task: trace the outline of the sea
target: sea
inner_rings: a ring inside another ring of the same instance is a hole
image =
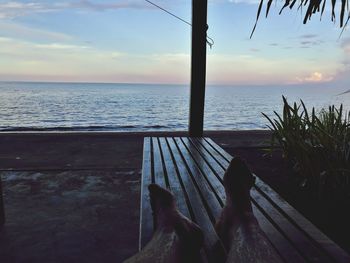
[[[0,131],[114,131],[118,132],[143,131],[176,131],[187,130],[188,126],[190,85],[128,84],[80,83],[6,82],[0,82]],[[261,114],[264,113],[273,118],[274,112],[281,113],[283,104],[282,95],[290,102],[299,102],[301,98],[309,108],[315,107],[318,111],[333,104],[338,105],[343,104],[346,110],[350,110],[350,92],[346,93],[348,87],[339,87],[310,85],[268,86],[222,86],[208,85],[206,90],[204,130],[254,130],[268,129],[268,120]]]

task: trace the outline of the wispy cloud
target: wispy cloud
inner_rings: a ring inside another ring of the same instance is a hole
[[[257,4],[261,1],[259,0],[227,0],[232,3],[236,3],[237,5],[237,3],[248,4]]]
[[[300,38],[301,39],[313,39],[318,37],[318,35],[316,34],[303,34],[305,35],[301,35]]]
[[[23,2],[9,1],[4,3],[0,3],[0,17],[1,19],[12,18],[29,15],[35,13],[44,13],[56,10],[56,8],[51,4],[47,4],[36,2]]]
[[[74,3],[68,4],[68,7],[82,9],[87,9],[97,11],[114,10],[118,9],[133,8],[137,9],[141,8],[142,9],[147,8],[151,8],[152,7],[143,1],[132,1],[128,0],[120,1],[116,1],[116,3],[102,3],[94,2],[86,0],[81,0],[81,1]]]
[[[37,44],[33,47],[40,48],[48,50],[76,50],[87,49],[90,47],[84,46],[71,45],[56,43],[52,43],[48,44]]]
[[[129,0],[123,0],[115,1],[112,3],[104,3],[85,0],[69,2],[55,2],[53,1],[49,3],[41,2],[34,2],[8,1],[4,3],[0,3],[0,19],[8,19],[40,13],[44,13],[55,12],[67,9],[87,10],[98,11],[114,10],[123,9],[139,9],[154,8],[143,1]]]
[[[337,73],[335,80],[338,82],[342,85],[344,85],[344,88],[348,88],[349,83],[350,69],[350,38],[346,38],[341,42],[340,46],[342,50],[343,54],[342,59],[340,62],[340,66]]]
[[[321,39],[319,35],[315,34],[303,34],[297,38],[299,41],[301,49],[302,48],[309,48],[321,45],[324,43],[324,40]]]
[[[348,39],[344,39],[341,44],[341,47],[345,53],[346,54],[350,55],[350,38],[346,38]]]
[[[46,30],[39,29],[16,23],[12,22],[10,22],[0,21],[0,31],[2,36],[7,36],[11,38],[22,38],[39,40],[60,41],[69,41],[73,39],[73,37],[69,35],[62,33],[58,32],[54,32]]]

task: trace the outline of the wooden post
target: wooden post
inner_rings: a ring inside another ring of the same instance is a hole
[[[3,194],[1,178],[1,174],[0,177],[0,230],[5,223],[5,214],[4,209]]]
[[[191,84],[190,105],[189,128],[189,135],[193,137],[199,137],[203,136],[204,109],[205,93],[206,71],[206,42],[207,20],[207,0],[192,0],[192,47],[191,70]]]

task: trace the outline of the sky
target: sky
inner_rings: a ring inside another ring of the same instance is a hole
[[[191,27],[160,10],[143,0],[99,0],[33,1],[0,1],[0,81],[53,81],[78,82],[158,83],[185,84],[190,82]],[[314,84],[347,86],[350,81],[350,33],[346,30],[339,39],[341,31],[338,25],[330,22],[330,12],[326,11],[321,20],[318,14],[306,25],[302,24],[303,16],[296,10],[287,10],[278,16],[281,4],[273,5],[268,18],[261,17],[252,39],[249,37],[255,21],[258,4],[257,0],[209,0],[208,13],[208,34],[215,42],[213,47],[207,51],[207,83],[222,85],[267,85]],[[165,8],[187,21],[191,22],[191,0],[153,0],[153,2]]]

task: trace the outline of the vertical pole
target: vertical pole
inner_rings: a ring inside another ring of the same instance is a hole
[[[1,178],[1,174],[0,177],[0,230],[5,223],[5,214],[4,209],[3,194]]]
[[[206,42],[207,20],[207,0],[192,0],[192,47],[191,70],[191,84],[190,105],[189,128],[189,135],[192,137],[199,137],[203,136],[204,109],[205,93],[206,71]]]

